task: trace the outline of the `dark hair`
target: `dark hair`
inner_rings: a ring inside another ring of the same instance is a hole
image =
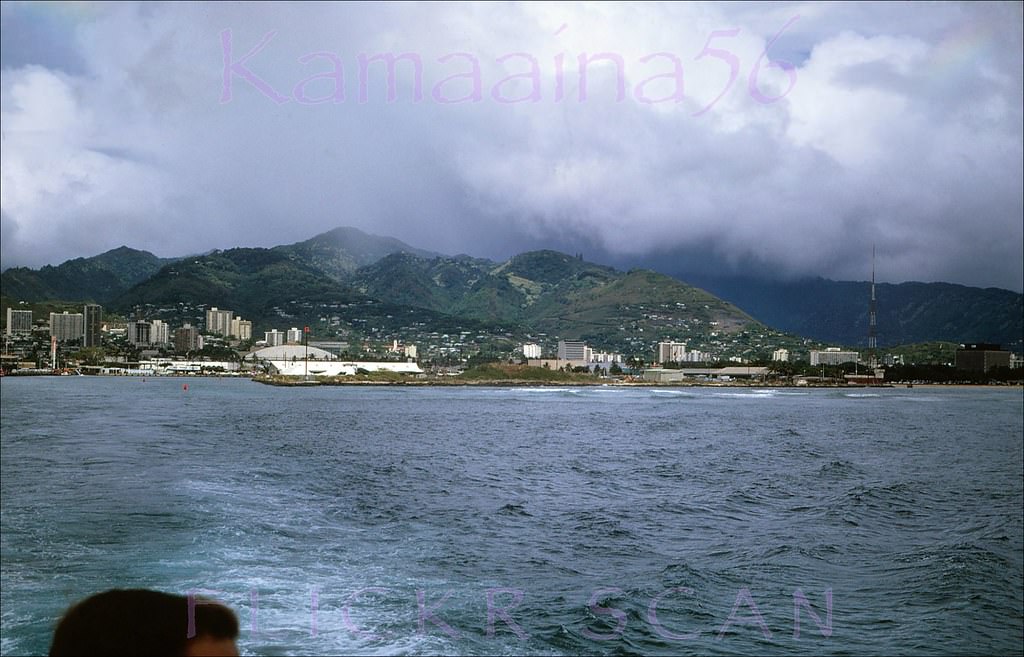
[[[183,656],[190,639],[200,636],[211,636],[218,639],[236,639],[239,631],[238,621],[233,611],[222,604],[201,598],[193,598],[190,605],[189,597],[141,589],[123,590],[115,589],[94,595],[72,606],[65,614],[56,628],[49,654],[53,657],[76,655],[152,655]]]

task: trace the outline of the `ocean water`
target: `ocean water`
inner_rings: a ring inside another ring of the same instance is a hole
[[[492,388],[267,387],[244,380],[40,377],[2,380],[0,428],[0,654],[45,653],[57,618],[74,601],[110,587],[141,587],[214,595],[239,613],[243,654],[885,654],[1018,654],[1024,650],[1023,397],[1018,389]]]

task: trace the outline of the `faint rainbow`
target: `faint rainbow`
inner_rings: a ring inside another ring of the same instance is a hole
[[[959,73],[973,68],[976,64],[987,52],[994,41],[992,29],[982,21],[961,23],[955,30],[950,32],[935,46],[929,59],[929,72],[940,77],[955,77]]]

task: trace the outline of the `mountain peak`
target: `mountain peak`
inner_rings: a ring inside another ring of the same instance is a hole
[[[427,258],[432,258],[440,255],[413,247],[395,238],[370,234],[352,226],[342,226],[317,235],[307,240],[288,245],[274,247],[274,250],[286,254],[290,257],[316,267],[338,282],[348,276],[358,268],[369,265],[393,253],[403,252]]]
[[[553,285],[584,272],[601,273],[608,274],[616,271],[612,268],[587,262],[579,256],[573,256],[553,250],[538,250],[523,253],[515,256],[501,266],[497,271],[534,281]]]

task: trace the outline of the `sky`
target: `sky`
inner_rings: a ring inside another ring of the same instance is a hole
[[[41,266],[126,245],[167,257],[241,246],[271,246],[299,241],[338,226],[352,226],[437,252],[503,259],[526,250],[549,247],[615,265],[780,277],[868,278],[874,245],[879,281],[938,281],[1021,290],[1024,283],[1022,3],[687,3],[327,4],[3,2],[0,11],[0,113],[0,267]]]

